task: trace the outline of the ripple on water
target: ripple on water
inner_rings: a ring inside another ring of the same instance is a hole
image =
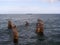
[[[28,16],[29,19],[26,18],[26,15],[25,18],[22,18],[23,16],[21,17],[22,19],[20,19],[20,21],[22,21],[22,22],[19,22],[19,19],[18,19],[18,22],[16,21],[17,19],[16,19],[15,20],[13,19],[13,21],[15,21],[14,23],[17,25],[18,31],[19,32],[19,45],[60,45],[60,25],[59,25],[60,23],[59,22],[60,22],[60,19],[58,19],[56,20],[56,18],[53,19],[53,18],[51,18],[49,20],[46,20],[46,22],[45,22],[45,26],[44,26],[44,36],[39,36],[35,33],[35,30],[36,28],[35,27],[36,27],[36,23],[31,23],[28,28],[27,28],[23,25],[20,26],[21,23],[24,24],[23,20],[29,20],[29,21],[34,21],[32,19],[34,19],[35,20],[36,18],[33,16],[31,20],[30,17]],[[13,45],[12,36],[11,36],[11,31],[9,31],[9,29],[6,28],[7,27],[7,23],[6,20],[4,20],[3,19],[1,20],[1,25],[0,25],[0,45]],[[59,20],[57,21],[57,20]],[[44,16],[45,17],[45,16]],[[11,17],[10,17],[11,18]],[[20,17],[19,18],[20,18]],[[40,17],[39,17],[40,18]],[[46,18],[45,18],[46,19]],[[3,21],[2,20],[3,20]],[[23,22],[23,23],[22,23]],[[18,23],[18,24],[17,24]]]

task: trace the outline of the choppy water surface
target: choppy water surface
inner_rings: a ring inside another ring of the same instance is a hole
[[[10,14],[5,15],[7,14],[3,15],[0,15],[0,45],[14,45],[13,41],[12,37],[13,39],[12,35],[12,31],[7,28],[7,23],[10,18],[13,22],[14,23],[16,24],[18,29],[19,35],[19,44],[17,45],[60,45],[60,15],[56,14],[52,15],[53,14],[47,14],[43,15],[45,14],[41,15],[42,14],[36,15],[38,14],[30,15],[24,15],[18,14],[20,15],[16,14],[12,14],[14,15]],[[38,36],[35,32],[36,23],[38,18],[42,19],[44,22],[44,36]],[[26,20],[27,21],[30,23],[30,24],[28,28],[27,29],[24,25]]]

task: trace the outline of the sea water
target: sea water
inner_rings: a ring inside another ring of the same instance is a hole
[[[19,36],[18,45],[60,45],[60,14],[0,14],[0,45],[14,45],[13,40],[12,30],[11,30],[7,28],[8,24],[7,26],[8,20],[11,20],[15,25],[16,23],[16,25],[18,29]],[[36,29],[36,25],[37,19],[42,19],[44,22],[44,36],[40,36],[35,33]],[[25,27],[25,22],[28,21],[29,22],[29,26],[27,27]]]

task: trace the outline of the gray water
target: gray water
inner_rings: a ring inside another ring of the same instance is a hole
[[[7,28],[7,24],[9,19],[15,24],[16,24],[16,25],[18,29],[19,37],[19,38],[18,42],[19,40],[18,45],[60,45],[60,15],[58,14],[31,14],[33,15],[26,14],[28,15],[24,14],[0,14],[0,45],[14,45],[13,40],[13,38],[12,31]],[[44,22],[44,36],[38,36],[35,32],[36,27],[35,29],[36,25],[37,19],[42,19]],[[26,20],[27,21],[30,23],[28,27],[27,29],[24,25]]]

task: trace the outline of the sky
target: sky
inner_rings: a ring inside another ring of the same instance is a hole
[[[19,14],[23,13],[21,14],[30,13],[35,13],[46,14],[44,13],[53,14],[51,13],[56,14],[60,14],[60,0],[0,0],[0,14]]]

